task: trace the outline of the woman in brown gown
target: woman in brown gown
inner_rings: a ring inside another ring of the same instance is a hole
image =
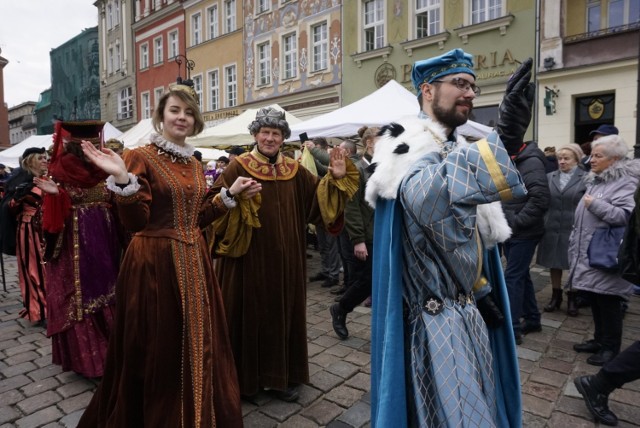
[[[221,196],[212,197],[207,191],[202,166],[193,156],[193,147],[185,143],[185,139],[202,131],[204,124],[190,87],[177,86],[161,98],[152,119],[157,133],[151,136],[150,144],[125,152],[123,160],[110,150],[99,151],[89,143],[82,143],[85,154],[96,165],[111,175],[107,180],[109,188],[114,191],[120,219],[133,236],[125,254],[116,288],[116,327],[109,344],[106,370],[102,382],[79,423],[78,427],[242,427],[239,388],[220,293],[201,228],[229,209]],[[249,179],[236,181],[228,190],[231,195],[249,198],[260,192],[260,185]]]

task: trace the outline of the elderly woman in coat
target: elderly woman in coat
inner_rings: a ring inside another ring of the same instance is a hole
[[[609,135],[592,142],[591,162],[591,172],[586,176],[587,190],[576,209],[574,227],[570,237],[569,250],[570,266],[568,284],[575,290],[583,292],[589,296],[595,325],[594,339],[573,346],[575,351],[594,353],[586,360],[589,364],[600,366],[609,361],[619,353],[621,344],[623,317],[622,304],[632,292],[633,285],[623,279],[616,273],[591,267],[589,263],[588,248],[596,229],[617,226],[625,226],[635,205],[634,196],[640,177],[640,161],[626,159],[628,148],[623,139],[617,135]]]
[[[560,147],[556,152],[559,169],[547,174],[550,193],[550,205],[545,217],[544,234],[538,246],[536,263],[550,269],[550,276],[552,288],[552,299],[543,309],[547,312],[552,312],[559,308],[562,302],[562,292],[561,283],[563,271],[569,269],[568,249],[569,237],[573,227],[575,210],[586,190],[584,178],[588,172],[578,166],[585,155],[578,144],[572,143]],[[577,316],[577,307],[575,303],[575,292],[569,290],[568,295],[567,314],[573,316]]]

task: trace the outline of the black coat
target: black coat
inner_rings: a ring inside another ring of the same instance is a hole
[[[543,152],[538,147],[536,142],[528,142],[525,148],[516,155],[512,159],[523,180],[527,190],[527,196],[503,202],[503,207],[507,221],[512,230],[511,239],[538,239],[544,234],[544,218],[550,202],[550,193],[545,168],[547,162]]]

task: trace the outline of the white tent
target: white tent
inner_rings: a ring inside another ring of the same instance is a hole
[[[187,140],[188,143],[197,147],[209,147],[228,148],[231,146],[246,145],[250,145],[254,143],[253,137],[249,133],[248,127],[255,118],[258,108],[254,109],[248,109],[241,114],[223,123],[206,129],[200,134]],[[287,111],[286,118],[290,126],[300,123],[302,121]],[[285,111],[277,104],[273,104],[269,106],[281,111]]]
[[[310,138],[317,137],[349,137],[357,134],[358,129],[364,126],[382,126],[408,116],[416,117],[420,109],[416,96],[394,80],[390,80],[387,84],[374,92],[344,107],[302,122],[292,126],[291,141],[297,140],[299,133],[306,132]],[[491,132],[491,128],[473,121],[469,121],[458,129],[461,134],[476,139],[482,138]]]
[[[1,152],[0,153],[0,162],[12,168],[15,168],[19,166],[19,159],[27,148],[33,147],[42,148],[48,148],[52,143],[52,134],[47,135],[33,135],[19,143]]]
[[[52,134],[45,135],[33,135],[19,143],[1,152],[0,153],[0,162],[10,167],[15,168],[19,166],[19,159],[27,148],[33,147],[44,148],[48,148],[53,143]],[[111,138],[119,138],[123,133],[108,122],[103,126],[103,138],[105,141]]]
[[[148,118],[149,119],[144,119],[139,122],[134,126],[128,130],[123,133],[119,138],[124,144],[126,148],[133,148],[142,145],[146,144],[151,133],[155,132],[153,128],[152,119]]]

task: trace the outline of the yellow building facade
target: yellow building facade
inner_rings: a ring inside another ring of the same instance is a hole
[[[614,124],[632,150],[637,138],[638,62],[640,39],[640,3],[636,0],[566,1],[544,0],[541,9],[541,31],[538,111],[539,117],[539,140],[543,146],[559,146],[569,143],[583,144],[592,141],[589,132],[604,124]]]

